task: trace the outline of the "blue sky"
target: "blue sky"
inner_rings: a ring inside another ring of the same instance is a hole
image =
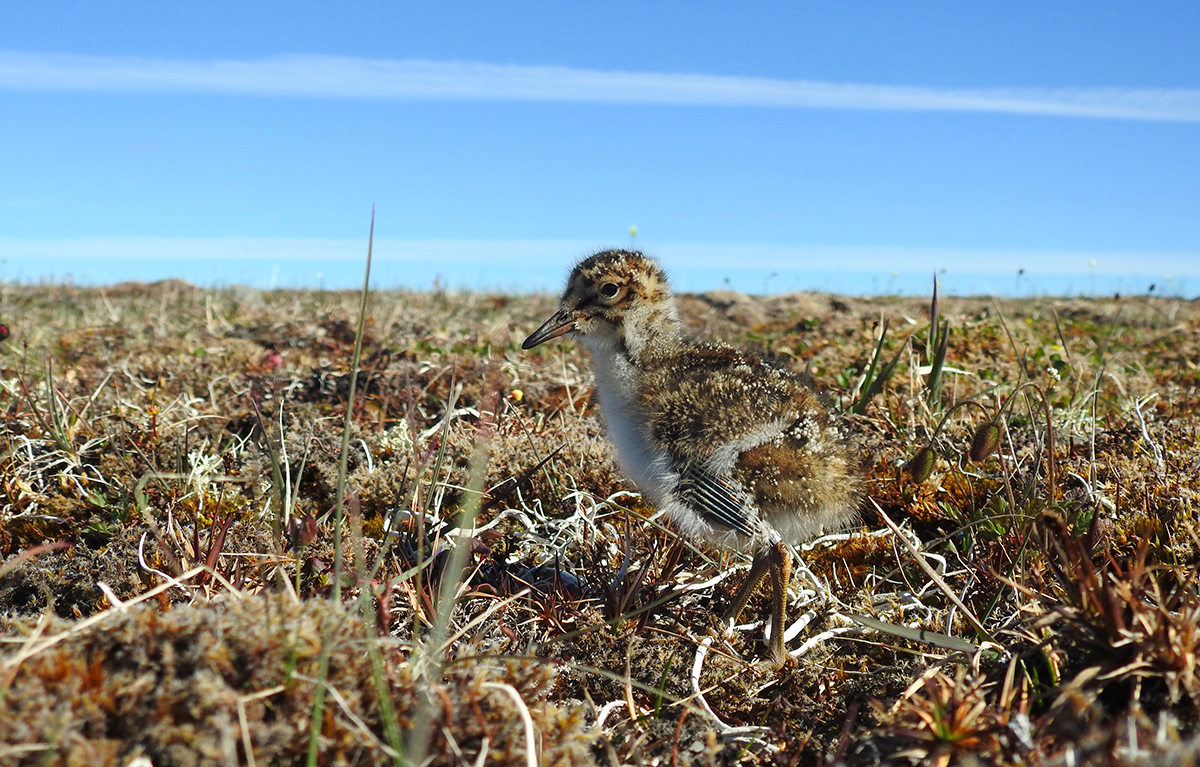
[[[180,275],[196,282],[349,286],[359,280],[371,205],[377,205],[377,284],[554,289],[572,260],[598,247],[630,244],[629,226],[638,226],[637,246],[660,256],[684,290],[731,286],[755,292],[810,288],[863,292],[925,290],[933,268],[958,292],[1139,292],[1151,284],[1190,296],[1200,292],[1200,9],[1197,3],[777,3],[443,3],[437,4],[56,3],[0,5],[0,279],[72,278],[87,282]]]

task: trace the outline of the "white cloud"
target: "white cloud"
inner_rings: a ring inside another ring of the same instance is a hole
[[[618,103],[926,111],[961,111],[1161,121],[1200,122],[1200,89],[1070,88],[1049,89],[1009,88],[972,89],[858,84],[711,75],[587,70],[564,67],[507,65],[476,62],[416,60],[386,60],[310,55],[288,55],[246,60],[173,60],[138,57],[111,57],[0,51],[0,89],[41,91],[179,93],[384,100],[462,100]]]
[[[724,287],[747,292],[786,292],[812,289],[851,295],[890,294],[927,295],[934,271],[947,295],[1011,295],[1015,289],[1025,295],[1144,294],[1154,282],[1159,294],[1195,298],[1200,270],[1200,253],[853,247],[794,247],[728,243],[638,242],[663,262],[677,290],[699,292]],[[195,285],[359,289],[365,260],[365,239],[101,237],[48,239],[0,237],[0,283],[71,282],[84,285],[182,278]],[[558,292],[573,261],[614,243],[579,240],[408,240],[381,238],[375,241],[372,282],[375,289],[449,287],[518,293],[531,291]],[[1016,276],[1018,268],[1027,270],[1019,281]]]
[[[212,260],[361,261],[365,259],[367,243],[364,238],[188,237],[112,236],[106,237],[52,238],[0,238],[0,258],[47,259],[97,259]],[[517,269],[525,261],[557,263],[562,260],[589,254],[603,245],[580,240],[407,240],[392,238],[375,238],[372,257],[378,260],[472,263],[481,262],[510,263]]]
[[[894,271],[928,273],[945,269],[958,273],[990,274],[1013,273],[1020,269],[1041,273],[1086,275],[1092,272],[1111,275],[1147,273],[1200,276],[1200,251],[1112,251],[929,247],[839,246],[778,246],[751,244],[663,243],[652,251],[665,262],[704,268],[718,268],[732,264],[747,268],[772,269],[799,269],[890,273]]]
[[[924,247],[787,246],[736,243],[662,242],[640,241],[636,244],[671,267],[706,269],[737,268],[769,270],[793,269],[871,272],[930,272],[946,268],[957,273],[1009,273],[1023,268],[1031,272],[1087,275],[1090,271],[1099,274],[1153,273],[1200,277],[1200,251],[1105,251]],[[0,238],[0,258],[52,264],[57,259],[88,259],[96,262],[137,260],[176,261],[364,262],[366,238],[165,237]],[[373,252],[376,262],[473,265],[485,264],[519,273],[530,270],[564,269],[576,260],[607,247],[619,247],[628,243],[575,240],[407,240],[395,238],[376,238]]]

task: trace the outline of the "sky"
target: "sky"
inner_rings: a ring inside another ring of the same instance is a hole
[[[93,283],[180,277],[202,285],[353,287],[360,285],[372,208],[376,216],[373,285],[555,291],[575,260],[604,247],[636,247],[660,258],[680,290],[731,288],[757,293],[819,288],[843,293],[927,292],[934,272],[946,290],[962,293],[1200,293],[1200,4],[1192,2],[628,3],[186,3],[5,3],[0,11],[0,280]]]

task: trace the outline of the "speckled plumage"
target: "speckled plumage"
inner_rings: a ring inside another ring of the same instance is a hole
[[[557,313],[523,343],[526,350],[560,334],[572,333],[588,346],[594,359],[600,408],[624,471],[684,534],[722,547],[754,554],[756,563],[731,612],[740,612],[752,588],[771,570],[775,601],[772,630],[776,656],[782,656],[782,586],[789,576],[790,562],[784,543],[796,544],[824,530],[845,526],[857,509],[860,482],[846,438],[805,378],[778,361],[755,356],[724,344],[687,341],[665,275],[656,262],[634,251],[605,251],[582,261],[571,273]]]

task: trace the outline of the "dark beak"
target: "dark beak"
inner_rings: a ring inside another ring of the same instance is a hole
[[[527,350],[553,338],[564,335],[575,329],[575,320],[570,311],[564,308],[557,312],[523,342],[522,348]]]

